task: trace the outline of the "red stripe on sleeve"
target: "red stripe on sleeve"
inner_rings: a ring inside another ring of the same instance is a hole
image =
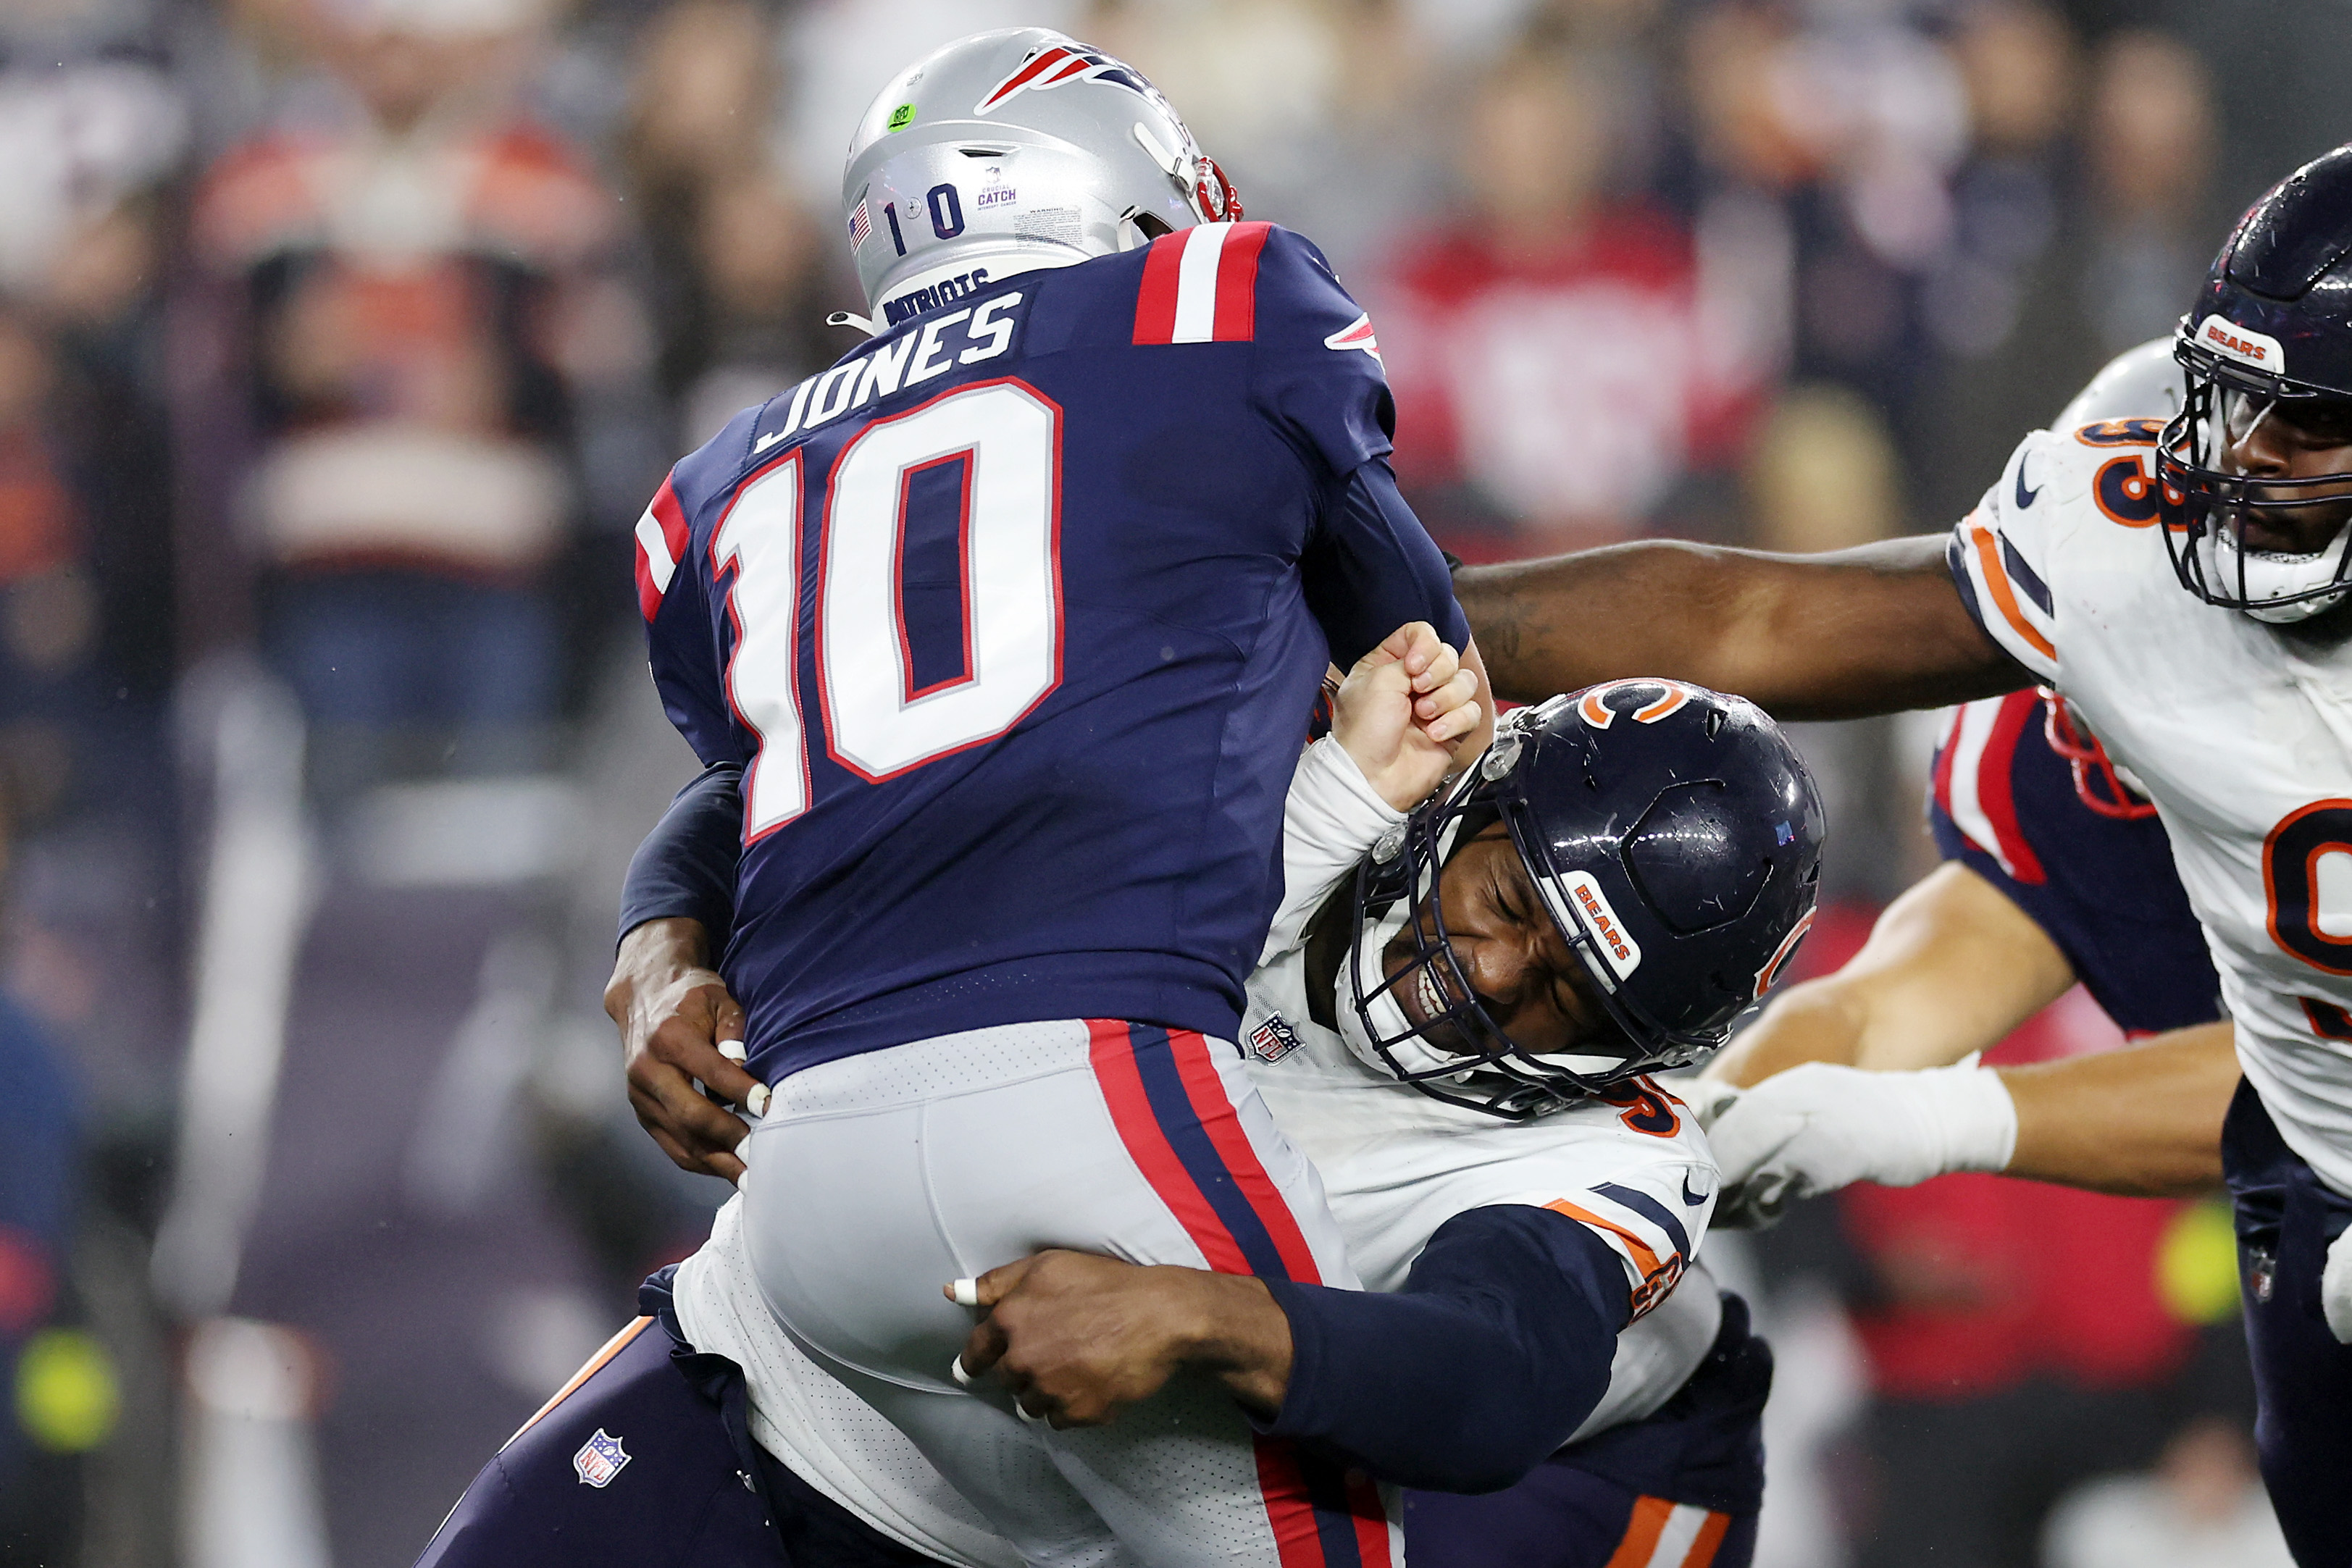
[[[687,557],[690,537],[689,525],[674,491],[671,480],[666,477],[652,501],[651,508],[662,530],[673,560],[683,566]]]
[[[1160,237],[1148,250],[1139,297],[1133,340],[1136,345],[1164,345],[1172,343],[1175,326],[1180,268],[1183,249],[1192,232],[1188,229]]]
[[[1090,1061],[1115,1127],[1135,1165],[1202,1252],[1213,1271],[1247,1276],[1253,1272],[1243,1251],[1198,1186],[1160,1128],[1135,1063],[1129,1027],[1124,1021],[1089,1019]]]
[[[1228,1097],[1202,1036],[1196,1032],[1169,1030],[1171,1054],[1192,1106],[1240,1192],[1266,1228],[1292,1281],[1319,1284],[1319,1272],[1312,1252],[1290,1208],[1259,1159]]]
[[[2005,695],[1983,751],[1978,782],[1978,800],[1992,827],[2014,880],[2023,884],[2037,885],[2046,883],[2046,873],[2026,838],[2017,812],[2013,789],[2013,768],[2020,740],[2027,726],[2039,716],[2042,706],[2038,695],[2030,689]]]
[[[1964,707],[1955,707],[1946,724],[1935,761],[1931,785],[1933,798],[1937,807],[1948,816],[1952,813],[1950,781]]]
[[[1282,1568],[1339,1568],[1329,1563],[1323,1546],[1319,1523],[1293,1441],[1259,1436],[1253,1438],[1261,1494]]]
[[[1219,259],[1213,338],[1213,341],[1246,341],[1255,339],[1255,286],[1261,253],[1272,225],[1264,221],[1235,224],[1226,236]]]
[[[654,622],[662,602],[662,595],[653,580],[648,555],[643,540],[634,540],[634,575],[642,618],[649,624]]]

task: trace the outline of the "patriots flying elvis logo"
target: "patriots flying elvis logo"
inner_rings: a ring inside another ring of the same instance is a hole
[[[1360,350],[1368,354],[1377,361],[1382,360],[1375,332],[1368,314],[1360,314],[1354,322],[1324,340],[1324,346],[1334,350]]]
[[[984,114],[1026,89],[1045,90],[1075,81],[1090,79],[1115,82],[1157,100],[1159,95],[1140,74],[1114,57],[1097,52],[1056,46],[1028,59],[994,87],[975,107],[974,114]]]

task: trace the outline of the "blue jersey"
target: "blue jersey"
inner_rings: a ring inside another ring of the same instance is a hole
[[[992,283],[981,273],[809,381],[750,411],[675,469],[639,526],[638,584],[656,679],[670,716],[704,760],[745,764],[743,851],[724,975],[748,1010],[752,1068],[767,1081],[846,1054],[985,1026],[1076,1017],[1123,1018],[1234,1038],[1244,988],[1280,892],[1279,821],[1301,729],[1328,661],[1349,664],[1405,621],[1425,619],[1459,647],[1468,636],[1441,555],[1396,495],[1387,465],[1392,405],[1366,319],[1310,243],[1263,223],[1182,230],[1139,251]]]
[[[2221,1017],[2220,987],[2200,930],[2174,867],[2168,836],[2151,808],[2116,775],[2093,736],[2073,725],[2062,705],[2029,690],[1964,705],[1957,712],[1936,758],[1930,803],[1931,828],[1944,857],[1961,861],[2000,890],[2053,938],[2095,1000],[2126,1033],[2143,1034],[2210,1022]]]

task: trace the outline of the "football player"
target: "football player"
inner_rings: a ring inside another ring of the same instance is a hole
[[[1811,559],[1657,542],[1459,574],[1457,584],[1504,694],[1654,668],[1748,695],[1780,714],[1832,717],[1963,700],[2052,683],[2152,800],[2216,967],[2245,1079],[2223,1129],[2222,1155],[2238,1203],[2263,1472],[2291,1548],[2308,1565],[2352,1560],[2352,1528],[2335,1487],[2352,1454],[2352,1352],[2330,1332],[2324,1300],[2352,1286],[2352,1268],[2325,1278],[2352,1212],[2352,954],[2331,873],[2352,831],[2352,622],[2341,608],[2352,585],[2352,146],[2300,169],[2255,204],[2230,237],[2176,339],[2186,387],[2180,412],[2031,434],[1976,509],[1945,539],[1906,539]]]
[[[1058,1286],[1042,1318],[1067,1326],[1071,1302],[1117,1297],[1122,1333],[1091,1333],[1089,1380],[1120,1364],[1119,1401],[1149,1397],[1180,1361],[1201,1359],[1283,1439],[1318,1438],[1392,1474],[1494,1495],[1412,1494],[1404,1517],[1409,1556],[1425,1565],[1741,1564],[1748,1559],[1762,1484],[1758,1426],[1770,1364],[1740,1304],[1688,1270],[1708,1217],[1713,1170],[1690,1119],[1641,1072],[1702,1056],[1785,961],[1809,924],[1822,823],[1811,779],[1780,734],[1748,704],[1664,682],[1625,682],[1516,715],[1476,769],[1406,814],[1446,763],[1423,744],[1417,779],[1399,773],[1412,695],[1392,662],[1361,667],[1340,692],[1334,735],[1307,752],[1286,803],[1285,901],[1249,986],[1250,1072],[1285,1128],[1314,1158],[1359,1269],[1385,1299],[1275,1282],[1217,1299],[1219,1274],[1045,1253],[986,1326],[1000,1334]],[[740,1201],[723,1210],[709,1245],[648,1294],[669,1333],[622,1352],[494,1460],[426,1558],[436,1565],[530,1561],[561,1527],[611,1506],[572,1480],[630,1432],[665,1434],[695,1403],[655,1348],[677,1341],[681,1368],[742,1367],[740,1462],[717,1466],[726,1391],[667,1452],[702,1451],[704,1469],[762,1474],[788,1540],[823,1521],[956,1563],[1023,1561],[907,1442],[777,1328],[751,1279]],[[713,774],[684,795],[640,856],[625,916],[724,918],[739,821],[731,779]],[[1386,1536],[1313,1537],[1307,1498],[1268,1504],[1297,1562],[1391,1562]],[[731,1520],[758,1513],[750,1497],[707,1484],[662,1488],[677,1535],[702,1507]],[[1025,1413],[1093,1424],[1108,1406],[1059,1398],[1051,1374],[1018,1384]],[[1216,1353],[1167,1337],[1205,1313],[1234,1339]],[[1206,1228],[1234,1207],[1207,1187],[1190,1206]],[[797,1562],[866,1561],[838,1542],[823,1552],[794,1544]],[[1131,1123],[1133,1102],[1108,1089],[1106,1113]],[[980,1300],[1009,1286],[1002,1270],[967,1292]]]
[[[1441,556],[1398,496],[1387,465],[1391,404],[1366,319],[1307,240],[1241,216],[1229,185],[1161,96],[1127,65],[1034,27],[969,37],[907,67],[877,96],[851,140],[843,211],[876,336],[833,367],[741,415],[672,472],[637,528],[639,597],[665,707],[704,761],[742,765],[742,861],[726,978],[746,1010],[747,1064],[703,1051],[686,1065],[732,1101],[765,1100],[756,1156],[683,1150],[715,1166],[744,1166],[746,1247],[771,1307],[841,1376],[879,1405],[1011,1540],[1064,1552],[1091,1528],[1159,1562],[1207,1552],[1185,1499],[1221,1498],[1218,1560],[1274,1565],[1280,1551],[1261,1494],[1313,1497],[1337,1530],[1387,1528],[1371,1489],[1347,1490],[1304,1449],[1252,1458],[1246,1425],[1228,1403],[1160,1399],[1112,1443],[1028,1431],[1005,1404],[971,1399],[947,1375],[970,1320],[936,1294],[939,1278],[1056,1241],[1154,1261],[1275,1269],[1299,1281],[1355,1281],[1306,1161],[1276,1134],[1234,1055],[1246,976],[1277,899],[1286,747],[1329,659],[1350,664],[1401,623],[1425,621],[1477,671]],[[1162,1187],[1194,1179],[1235,1196],[1273,1249],[1217,1254],[1173,1218]],[[1141,1081],[1149,1129],[1102,1117],[1104,1085]],[[1145,1135],[1177,1140],[1205,1164],[1173,1168],[1141,1153]],[[1475,745],[1492,722],[1485,703],[1464,709]]]
[[[1824,1145],[1865,1142],[1877,1151],[1873,1179],[1909,1186],[1922,1168],[1987,1169],[2126,1195],[2185,1195],[2219,1186],[2221,1122],[2240,1077],[2211,964],[2154,808],[2055,691],[2042,686],[1955,709],[1933,762],[1928,822],[1945,863],[1886,908],[1862,950],[1839,971],[1789,988],[1705,1070],[1705,1084],[1748,1087],[1806,1062],[1889,1071],[1941,1068],[1990,1047],[2078,981],[2137,1048],[2112,1055],[1902,1082],[1805,1073],[1737,1103],[1700,1092],[1727,1173],[1719,1220],[1769,1220],[1786,1202],[1841,1186]],[[2160,339],[2118,357],[2051,423],[2062,432],[2126,419],[2168,419],[2182,402],[2171,341]],[[1909,1136],[1905,1113],[1870,1115],[1861,1101],[1944,1095],[1956,1113],[1927,1137]],[[1849,1111],[1811,1117],[1798,1133],[1788,1119],[1809,1084],[1851,1098]]]

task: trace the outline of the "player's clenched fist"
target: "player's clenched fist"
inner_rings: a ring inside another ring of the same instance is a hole
[[[1050,1249],[943,1288],[949,1299],[986,1311],[955,1362],[957,1379],[969,1384],[992,1374],[1011,1390],[1023,1413],[1063,1428],[1108,1424],[1119,1409],[1152,1396],[1183,1366],[1216,1374],[1240,1402],[1268,1416],[1279,1410],[1289,1374],[1292,1348],[1287,1319],[1258,1280],[1174,1266],[1143,1267],[1087,1253]]]
[[[1486,716],[1475,674],[1426,622],[1410,622],[1358,661],[1342,684],[1334,701],[1333,736],[1358,765],[1373,789],[1396,810],[1409,810],[1429,794],[1453,767],[1457,742],[1479,729]]]

